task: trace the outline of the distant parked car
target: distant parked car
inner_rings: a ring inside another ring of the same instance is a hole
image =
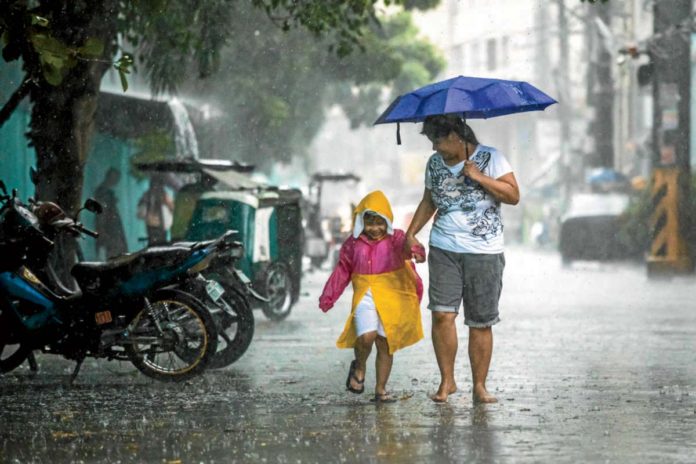
[[[621,193],[584,193],[574,195],[571,199],[568,211],[562,218],[559,237],[559,249],[564,265],[576,260],[592,260],[596,261],[617,260],[628,258],[630,253],[626,245],[622,244],[618,238],[621,225],[622,217],[629,204],[629,196]]]

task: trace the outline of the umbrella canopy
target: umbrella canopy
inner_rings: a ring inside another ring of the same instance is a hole
[[[522,112],[543,110],[550,105],[558,102],[527,82],[459,76],[443,81],[428,85],[398,97],[377,120],[375,124],[423,121],[427,116],[447,114],[458,114],[465,118],[486,118]]]

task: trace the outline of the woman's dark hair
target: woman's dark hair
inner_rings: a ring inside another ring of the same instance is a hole
[[[463,118],[454,114],[448,114],[446,115],[440,115],[428,116],[424,121],[421,133],[425,135],[431,140],[447,136],[453,131],[463,140],[474,145],[480,144],[474,132],[469,125],[467,125]]]

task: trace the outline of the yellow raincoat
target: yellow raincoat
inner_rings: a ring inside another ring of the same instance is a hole
[[[353,348],[357,337],[354,319],[355,309],[367,292],[371,290],[376,309],[384,328],[389,347],[390,354],[400,349],[411,345],[423,338],[419,301],[422,294],[422,284],[408,256],[404,255],[405,232],[392,229],[393,215],[388,201],[382,192],[376,191],[366,196],[354,210],[354,234],[346,240],[342,247],[338,265],[325,285],[320,301],[320,307],[324,310],[328,310],[340,296],[348,283],[352,282],[354,292],[352,302],[351,313],[336,344],[340,348]],[[375,212],[387,220],[388,234],[381,240],[374,242],[362,235],[362,217],[365,211]]]

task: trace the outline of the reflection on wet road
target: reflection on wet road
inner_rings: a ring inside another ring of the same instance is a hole
[[[626,265],[579,264],[563,270],[556,255],[513,250],[508,255],[500,324],[495,330],[495,352],[488,385],[501,401],[494,405],[472,405],[465,332],[461,325],[457,380],[461,390],[447,404],[435,405],[426,396],[438,386],[437,368],[429,338],[397,354],[390,386],[401,401],[378,406],[368,401],[375,370],[368,371],[366,395],[351,395],[343,390],[351,352],[335,350],[333,343],[345,321],[350,294],[346,294],[329,314],[323,315],[314,305],[327,271],[306,274],[303,298],[286,322],[272,323],[257,312],[257,335],[248,353],[232,367],[183,384],[161,384],[145,378],[127,364],[87,361],[75,386],[66,385],[73,364],[51,357],[39,357],[41,372],[33,377],[25,367],[0,379],[0,462],[280,462],[597,462],[692,462],[696,448],[696,315],[692,299],[694,277],[661,282],[647,281],[643,268]],[[429,313],[423,309],[425,328],[429,332]]]

